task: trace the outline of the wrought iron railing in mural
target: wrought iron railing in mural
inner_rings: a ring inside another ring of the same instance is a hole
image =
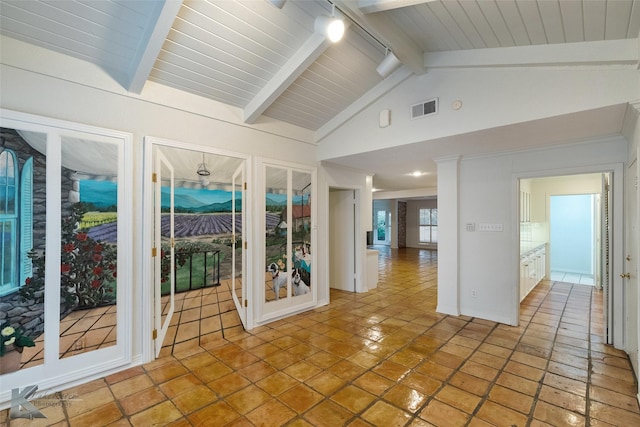
[[[220,250],[203,250],[201,251],[176,251],[175,256],[174,283],[175,293],[185,292],[203,288],[220,286],[220,258],[221,254]],[[170,293],[168,277],[163,274],[162,296]],[[169,255],[163,253],[163,266],[168,259]]]

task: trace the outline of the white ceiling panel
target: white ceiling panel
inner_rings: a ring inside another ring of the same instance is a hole
[[[474,30],[478,32],[478,36],[482,39],[484,46],[482,47],[494,48],[501,47],[501,45],[495,31],[491,26],[484,15],[479,3],[465,1],[467,2],[460,2],[460,5],[464,12],[469,18],[469,25],[473,26]],[[493,3],[485,2],[491,4]]]
[[[562,17],[565,39],[567,43],[580,42],[585,41],[583,13],[582,3],[573,1],[561,1],[559,4],[561,17]]]
[[[514,37],[506,23],[503,17],[503,13],[495,2],[478,2],[476,3],[481,12],[482,16],[487,22],[487,24],[498,40],[499,45],[494,47],[508,47],[516,45]],[[483,18],[478,17],[479,20]]]
[[[606,2],[600,1],[593,2],[587,1],[582,3],[584,20],[584,25],[585,41],[590,41],[605,40],[605,23],[607,6]]]
[[[523,2],[514,2],[520,14],[525,25],[526,31],[531,44],[534,45],[547,44],[549,41],[546,35],[545,29],[537,2],[529,1]]]
[[[551,44],[564,43],[566,39],[564,32],[562,17],[560,11],[559,1],[546,1],[542,2],[538,2],[538,10],[542,19],[542,23],[546,37],[546,41]]]
[[[622,39],[627,37],[627,26],[618,24],[626,20],[630,20],[633,4],[633,0],[618,0],[616,1],[609,1],[607,4],[607,8],[605,26],[605,38],[608,40]]]

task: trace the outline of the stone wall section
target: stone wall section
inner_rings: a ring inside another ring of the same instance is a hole
[[[33,222],[34,226],[33,233],[34,249],[44,254],[46,239],[46,156],[33,148],[13,129],[0,128],[0,151],[7,148],[13,150],[18,158],[20,174],[25,162],[32,156],[34,169],[33,178],[34,203],[33,210]],[[13,327],[21,327],[30,337],[35,338],[44,332],[44,303],[35,301],[42,301],[42,291],[36,294],[34,300],[23,301],[20,295],[17,291],[0,298],[0,322],[8,321]],[[62,167],[61,174],[61,181],[62,217],[67,217],[70,212],[70,192],[73,188],[72,171]]]
[[[397,232],[398,248],[406,248],[406,237],[407,223],[406,219],[407,215],[407,203],[400,201],[398,203],[398,230]]]

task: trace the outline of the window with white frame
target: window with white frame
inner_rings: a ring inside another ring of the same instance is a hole
[[[437,208],[425,209],[420,208],[419,211],[419,243],[437,243]]]
[[[0,263],[0,295],[5,295],[16,290],[20,287],[31,272],[31,261],[27,256],[28,251],[32,248],[32,235],[31,231],[33,206],[32,199],[33,159],[29,158],[23,165],[22,175],[20,174],[18,158],[13,150],[4,148],[0,153],[0,252],[2,256]]]

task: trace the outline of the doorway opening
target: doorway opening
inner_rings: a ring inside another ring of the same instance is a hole
[[[600,239],[597,234],[600,226],[597,221],[599,217],[597,210],[600,203],[601,194],[577,194],[573,195],[550,195],[550,277],[552,281],[595,286],[598,278],[598,288],[601,288],[600,278],[596,276],[596,266],[600,249]]]
[[[391,211],[384,209],[380,210],[376,210],[375,215],[374,240],[374,244],[379,245],[390,245],[391,241]]]
[[[558,283],[589,286],[594,287],[594,298],[602,298],[602,318],[597,320],[603,325],[603,335],[608,336],[611,309],[610,302],[610,236],[610,187],[611,173],[604,172],[521,179],[519,208],[520,226],[519,242],[521,250],[520,279],[521,301],[531,289],[531,278],[535,276],[534,282],[553,286]]]
[[[244,217],[244,159],[179,145],[167,144],[150,139],[148,161],[153,164],[151,209],[153,213],[152,228],[152,267],[154,310],[154,353],[156,357],[171,354],[193,346],[214,346],[244,330],[243,324],[246,320],[243,297],[246,293],[243,287],[246,266],[243,241]]]

